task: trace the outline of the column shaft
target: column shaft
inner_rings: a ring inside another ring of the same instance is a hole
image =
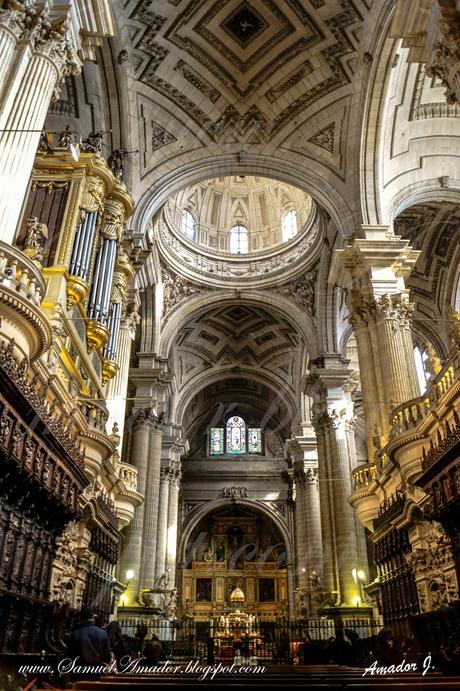
[[[179,495],[180,475],[179,471],[175,471],[170,481],[167,528],[166,561],[167,569],[170,569],[170,581],[169,583],[170,587],[174,587],[176,578],[177,554],[178,515],[179,501]]]
[[[306,531],[306,552],[307,574],[311,574],[313,570],[323,579],[323,549],[321,529],[320,502],[318,475],[318,469],[307,469],[304,492]]]
[[[14,52],[17,40],[17,36],[13,26],[9,26],[14,20],[11,12],[9,17],[4,16],[0,16],[0,94],[3,94],[6,81],[11,70],[12,63],[14,56]],[[0,105],[1,103],[1,96],[0,98]]]
[[[116,359],[119,369],[117,376],[110,380],[107,385],[107,405],[109,412],[108,429],[112,429],[114,423],[118,424],[120,439],[120,449],[123,449],[123,440],[126,405],[126,395],[128,382],[130,354],[132,341],[134,337],[131,320],[123,320],[120,329]]]
[[[334,535],[332,516],[333,506],[331,502],[328,464],[328,454],[325,431],[321,428],[316,429],[318,444],[319,491],[319,497],[321,520],[321,528],[323,551],[323,570],[325,590],[331,592],[336,590],[336,580],[335,567],[336,557]]]
[[[139,592],[141,572],[141,562],[143,543],[143,533],[145,502],[135,509],[134,519],[125,530],[122,552],[120,563],[119,577],[121,582],[127,583],[126,571],[131,570],[135,573],[130,580],[126,592],[127,600],[130,605],[137,601]],[[138,491],[145,496],[147,481],[147,468],[149,459],[150,439],[151,431],[148,422],[140,420],[133,430],[132,448],[130,461],[138,470]]]
[[[145,491],[144,508],[144,519],[142,537],[142,552],[139,588],[154,588],[156,584],[156,578],[162,574],[157,573],[155,561],[156,555],[158,520],[158,504],[160,485],[161,455],[161,445],[162,433],[161,426],[155,424],[151,434]]]
[[[158,508],[158,525],[156,551],[156,568],[157,578],[166,572],[166,546],[167,540],[168,518],[169,488],[170,486],[168,473],[167,469],[162,468],[161,471]]]
[[[353,598],[357,596],[356,587],[352,573],[353,568],[357,568],[357,544],[355,528],[355,521],[352,507],[348,503],[348,497],[352,494],[351,475],[352,468],[348,453],[345,427],[344,423],[338,423],[332,421],[327,426],[327,432],[330,442],[330,460],[331,474],[329,479],[331,484],[333,505],[333,520],[338,562],[337,560],[336,570],[338,577],[339,594],[341,604],[353,605]]]

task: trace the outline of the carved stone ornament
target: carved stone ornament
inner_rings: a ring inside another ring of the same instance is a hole
[[[191,283],[184,278],[171,272],[163,267],[162,272],[162,277],[164,289],[163,312],[163,325],[169,317],[171,313],[178,303],[185,299],[203,292],[203,288]]]
[[[408,301],[405,297],[400,294],[385,294],[376,299],[366,299],[360,291],[356,290],[349,291],[347,300],[350,314],[349,319],[355,329],[361,324],[367,325],[384,319],[396,321],[402,328],[411,325],[414,303]]]
[[[131,332],[133,337],[137,327],[140,322],[139,307],[131,302],[129,305],[123,305],[121,317],[121,329],[127,329]]]
[[[315,289],[317,277],[317,271],[310,271],[292,281],[277,289],[277,292],[293,299],[301,309],[308,313],[311,317],[315,317],[316,310],[315,305]]]
[[[231,487],[227,487],[222,490],[222,496],[226,498],[236,499],[237,498],[247,498],[247,488],[243,486],[237,487],[233,486]]]

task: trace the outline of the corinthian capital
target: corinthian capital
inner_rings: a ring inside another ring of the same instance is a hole
[[[70,74],[77,75],[81,68],[81,62],[77,55],[68,33],[69,25],[69,19],[67,15],[50,19],[48,6],[30,6],[25,9],[25,15],[22,34],[20,38],[30,41],[35,51],[47,56],[53,63],[57,69],[59,81]]]
[[[17,0],[6,0],[0,4],[0,27],[8,30],[18,39],[23,35],[26,17],[26,12],[24,0],[20,2]]]
[[[375,312],[376,318],[390,319],[395,320],[402,326],[406,326],[410,325],[414,308],[414,304],[406,299],[406,297],[401,294],[390,295],[386,294],[378,298],[375,303]]]

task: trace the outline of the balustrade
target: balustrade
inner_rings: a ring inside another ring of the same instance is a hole
[[[116,466],[116,471],[118,476],[124,483],[127,489],[132,491],[137,492],[137,479],[138,473],[137,468],[127,463],[119,462]]]
[[[377,465],[374,463],[368,463],[361,465],[353,470],[352,473],[354,484],[354,490],[359,491],[367,488],[376,477],[377,475]]]
[[[44,295],[45,291],[45,281],[39,267],[19,250],[0,241],[0,284],[30,301],[35,305],[39,306]]]

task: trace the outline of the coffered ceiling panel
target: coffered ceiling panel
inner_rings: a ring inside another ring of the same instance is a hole
[[[305,122],[311,110],[313,115],[331,103],[331,98],[336,92],[338,100],[352,94],[360,28],[368,8],[364,0],[184,0],[131,0],[125,4],[127,30],[131,41],[131,62],[134,71],[136,88],[151,104],[150,110],[144,104],[142,140],[148,145],[154,144],[147,153],[144,162],[146,171],[153,170],[154,164],[168,159],[182,147],[183,153],[198,147],[208,148],[210,152],[233,150],[236,144],[266,149],[283,141]],[[334,114],[327,119],[324,113],[324,126],[310,133],[312,145],[325,152],[331,169],[339,169],[343,175],[339,136],[346,136],[346,120],[334,129]],[[296,137],[288,145],[296,150]],[[166,126],[170,115],[173,126]]]

